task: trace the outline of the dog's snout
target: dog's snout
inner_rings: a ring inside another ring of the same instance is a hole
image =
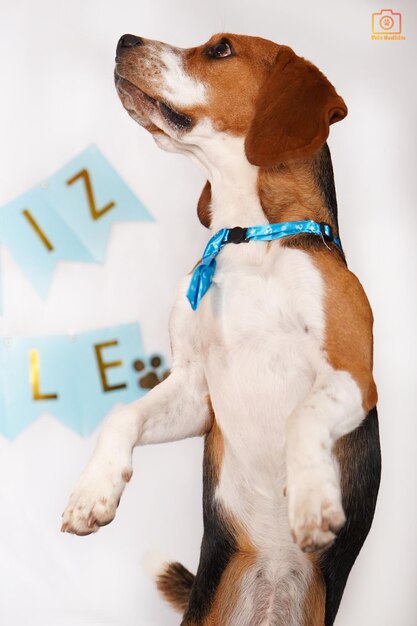
[[[130,48],[135,47],[140,45],[144,45],[144,40],[140,37],[135,35],[129,34],[124,34],[119,40],[118,44],[117,45],[117,49],[118,51],[123,48]]]

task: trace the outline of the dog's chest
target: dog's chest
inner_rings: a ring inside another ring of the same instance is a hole
[[[270,455],[276,453],[277,441],[284,441],[285,419],[311,388],[323,354],[322,347],[324,330],[323,289],[321,276],[308,255],[302,251],[286,248],[274,242],[268,249],[267,243],[257,243],[226,247],[220,255],[213,283],[201,304],[199,341],[209,392],[218,423],[230,445],[238,449],[250,445],[249,454],[253,454],[257,467],[262,467],[258,454],[267,462],[269,442],[275,442]]]
[[[288,365],[301,357],[306,363],[313,356],[312,352],[322,347],[324,329],[323,288],[321,275],[306,252],[284,247],[277,241],[269,245],[263,242],[254,242],[249,244],[229,245],[219,255],[213,283],[202,302],[200,316],[200,347],[208,374],[214,368],[220,367],[224,371],[235,367],[256,366],[267,377],[283,369],[284,361]]]

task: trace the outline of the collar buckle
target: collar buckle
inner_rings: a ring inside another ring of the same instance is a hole
[[[320,231],[321,235],[323,239],[324,240],[330,243],[334,241],[334,237],[333,235],[331,226],[329,224],[322,222],[319,223]]]
[[[229,230],[226,242],[224,243],[231,243],[238,244],[244,242],[248,242],[248,239],[246,238],[247,232],[247,228],[243,228],[239,226],[229,229]]]

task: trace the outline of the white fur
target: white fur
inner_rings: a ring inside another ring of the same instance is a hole
[[[267,626],[287,620],[287,626],[298,626],[302,621],[302,602],[312,568],[299,546],[309,550],[326,545],[334,539],[334,532],[344,522],[337,468],[331,452],[335,440],[358,426],[364,417],[360,391],[349,373],[332,370],[324,350],[325,325],[323,280],[307,253],[280,245],[256,242],[226,246],[218,256],[215,277],[197,312],[193,312],[185,296],[190,277],[182,280],[171,317],[170,328],[174,358],[171,376],[142,399],[130,404],[109,419],[100,436],[94,455],[73,495],[63,521],[73,532],[89,532],[88,515],[91,510],[96,517],[94,531],[104,519],[98,502],[110,492],[111,510],[106,512],[106,520],[115,513],[115,504],[125,485],[119,478],[124,467],[130,467],[132,447],[200,435],[207,430],[210,420],[207,399],[209,395],[224,439],[224,457],[216,497],[245,529],[258,550],[258,561],[242,580],[242,593],[229,626]],[[209,119],[200,120],[189,133],[179,134],[160,119],[157,123],[165,132],[154,137],[163,149],[186,153],[204,168],[212,187],[212,229],[266,223],[257,192],[257,169],[245,159],[243,139],[215,131]],[[185,77],[177,54],[163,53],[165,90],[172,102],[195,103],[203,99],[203,91],[191,78]],[[291,619],[281,613],[287,601]],[[282,495],[287,486],[288,498]]]
[[[155,134],[155,140],[159,147],[167,151],[180,153],[190,157],[195,162],[203,168],[212,188],[212,215],[211,228],[213,232],[225,227],[258,225],[268,222],[262,209],[257,191],[257,184],[258,168],[249,163],[245,156],[244,145],[244,138],[215,130],[210,119],[204,116],[193,128],[190,132],[184,135],[179,135],[166,123],[159,121],[158,124],[166,134]]]
[[[243,625],[248,626],[274,626],[278,624],[288,626],[299,626],[304,623],[303,605],[302,600],[307,590],[309,562],[299,553],[298,558],[290,559],[289,564],[292,569],[288,568],[286,572],[280,572],[273,568],[271,562],[256,565],[244,574],[241,586],[242,592],[230,618],[227,626]],[[283,560],[288,558],[288,554],[284,554]]]
[[[134,446],[178,440],[202,434],[207,428],[210,417],[207,402],[208,390],[201,364],[196,360],[194,352],[195,338],[189,330],[193,328],[192,317],[187,310],[189,321],[184,315],[176,321],[177,316],[174,308],[173,318],[178,336],[172,336],[173,345],[178,347],[172,373],[164,382],[153,389],[143,398],[123,407],[120,411],[110,415],[101,433],[93,456],[70,497],[70,501],[63,515],[63,528],[80,534],[95,531],[114,517],[119,499],[126,484],[122,477],[123,472],[131,468],[132,451]],[[184,288],[182,288],[181,300],[185,298]],[[103,498],[107,500],[103,506]]]
[[[206,104],[206,89],[204,84],[194,79],[184,72],[182,57],[180,50],[163,49],[160,55],[160,60],[162,64],[162,75],[161,92],[162,96],[166,98],[168,102],[178,107],[187,106],[193,106],[197,104]]]

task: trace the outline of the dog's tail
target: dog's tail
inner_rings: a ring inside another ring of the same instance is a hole
[[[155,555],[147,555],[144,562],[144,566],[155,582],[158,589],[166,601],[178,611],[184,613],[188,606],[192,586],[194,582],[195,576],[191,573],[182,565],[178,562],[172,562]]]

